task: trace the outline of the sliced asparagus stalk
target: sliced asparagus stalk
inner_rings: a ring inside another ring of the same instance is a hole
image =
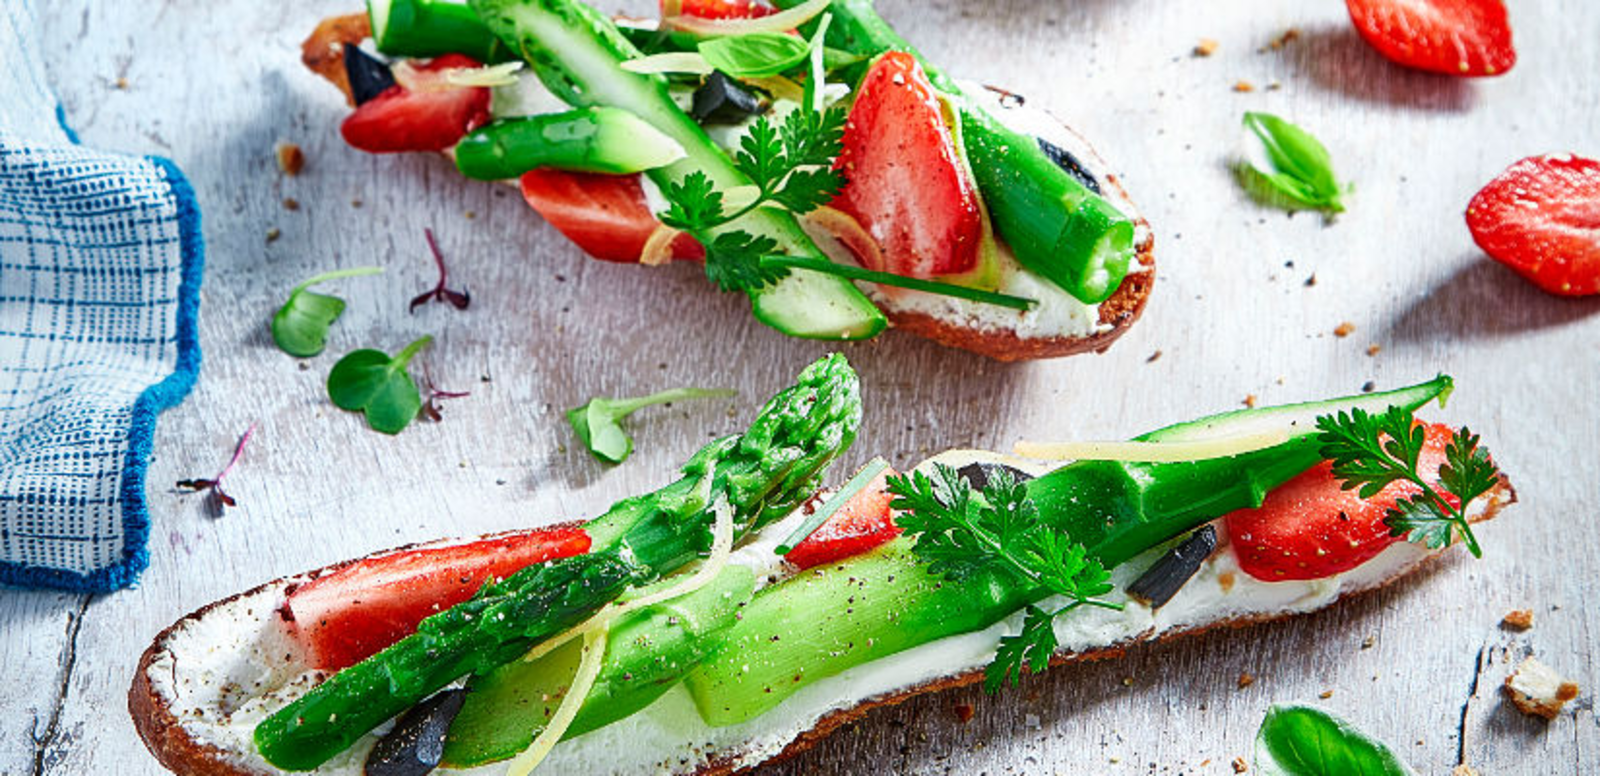
[[[550,167],[570,171],[615,174],[635,173],[670,164],[685,157],[683,147],[624,109],[597,107],[499,121],[468,133],[455,147],[455,163],[464,176],[485,181],[513,178],[537,167]]]

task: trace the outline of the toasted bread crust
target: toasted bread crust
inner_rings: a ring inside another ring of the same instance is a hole
[[[1007,362],[1061,357],[1093,351],[1102,353],[1137,320],[1148,300],[1155,280],[1154,241],[1145,218],[1135,217],[1143,240],[1134,248],[1139,270],[1126,276],[1114,294],[1099,306],[1099,330],[1087,336],[1023,337],[1004,329],[979,329],[938,318],[927,313],[883,309],[894,328],[951,347]],[[351,106],[355,106],[343,62],[343,43],[358,44],[370,35],[370,22],[365,12],[325,18],[302,44],[302,63],[338,88]],[[1100,180],[1126,200],[1127,195],[1116,175],[1106,173]]]
[[[189,775],[260,776],[260,772],[239,764],[230,754],[196,739],[172,710],[171,700],[161,696],[150,683],[149,672],[156,661],[168,653],[172,636],[187,624],[237,599],[320,576],[364,559],[357,558],[304,574],[282,578],[202,607],[162,631],[142,655],[129,691],[128,708],[140,737],[161,764],[175,773]],[[965,686],[981,681],[984,673],[979,669],[932,680],[894,694],[870,698],[852,707],[829,713],[765,763],[772,763],[791,758],[812,747],[839,728],[864,717],[877,708],[897,705],[919,695]],[[1241,628],[1287,618],[1291,613],[1279,612],[1233,617],[1179,631],[1160,634],[1146,633],[1127,641],[1084,652],[1054,655],[1051,665],[1105,660],[1122,656],[1131,647],[1143,644],[1158,644],[1223,628]],[[1487,506],[1472,522],[1491,520],[1500,509],[1516,501],[1516,492],[1504,477],[1487,495]],[[1442,557],[1436,553],[1367,587],[1341,595],[1339,601],[1381,589]],[[699,767],[691,776],[726,776],[740,771],[737,753],[730,752]],[[373,555],[404,550],[424,545],[411,545]],[[479,537],[486,538],[520,532],[507,532]]]

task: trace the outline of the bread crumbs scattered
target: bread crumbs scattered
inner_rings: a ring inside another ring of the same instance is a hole
[[[290,142],[279,142],[275,149],[276,160],[281,172],[292,177],[298,175],[303,169],[305,162],[304,153],[298,145]]]
[[[1255,91],[1255,87],[1254,84],[1246,80],[1239,80],[1233,85],[1232,90],[1238,93],[1247,93]]]
[[[276,241],[281,235],[280,229],[273,227],[268,229],[265,236],[266,238],[266,242],[271,243]]]
[[[1280,50],[1290,43],[1298,39],[1301,34],[1299,30],[1295,28],[1290,28],[1269,43],[1266,49],[1275,50]]]
[[[1249,769],[1247,764],[1243,757],[1235,757],[1232,763],[1232,768],[1234,773],[1239,774],[1246,773]]]
[[[1520,663],[1504,682],[1504,690],[1511,703],[1521,712],[1553,720],[1560,712],[1566,703],[1577,697],[1580,691],[1579,685],[1560,676],[1553,669],[1532,657],[1528,657]]]
[[[1355,329],[1355,325],[1349,321],[1345,321],[1338,325],[1333,331],[1336,336],[1341,338],[1348,337]]]
[[[1533,612],[1529,609],[1517,609],[1509,612],[1503,617],[1501,624],[1505,628],[1524,632],[1533,626]]]
[[[1240,674],[1237,680],[1237,686],[1240,690],[1246,688],[1252,685],[1255,681],[1255,677],[1248,672]]]
[[[1257,396],[1253,394],[1248,394],[1242,401],[1243,405],[1248,408],[1255,408],[1257,403]]]
[[[290,197],[292,198],[285,198],[282,203],[283,207],[287,210],[296,211],[300,208],[300,204],[297,199]]]
[[[1194,56],[1199,57],[1209,57],[1217,50],[1220,45],[1218,41],[1208,38],[1202,38],[1193,49]]]
[[[1382,348],[1380,344],[1370,344],[1366,350],[1367,355],[1370,357],[1375,357],[1381,352]]]
[[[1334,695],[1333,690],[1325,690],[1319,693],[1319,698],[1325,700],[1329,699]]]

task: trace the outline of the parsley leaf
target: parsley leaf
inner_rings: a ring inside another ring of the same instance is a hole
[[[1096,599],[1112,590],[1109,574],[1098,559],[1089,558],[1085,547],[1042,522],[1023,484],[1007,471],[996,472],[978,493],[954,468],[936,463],[931,476],[921,471],[888,478],[886,487],[894,497],[890,505],[901,511],[895,521],[914,542],[912,551],[929,564],[929,572],[955,581],[983,571],[998,572],[1035,588],[1039,597],[1060,596],[1068,601],[1053,612],[1030,604],[1021,633],[1003,638],[995,660],[986,671],[986,686],[992,693],[1008,681],[1015,685],[1024,669],[1036,673],[1044,670],[1057,645],[1052,625],[1055,617],[1085,604],[1121,610],[1122,605]]]
[[[695,170],[679,181],[668,183],[665,194],[670,206],[660,217],[666,225],[695,234],[725,222],[722,193],[715,190],[705,171]]]
[[[1465,513],[1468,504],[1493,488],[1501,476],[1477,436],[1464,426],[1446,447],[1445,460],[1439,470],[1440,492],[1419,473],[1419,463],[1426,436],[1423,428],[1405,408],[1394,407],[1376,416],[1361,409],[1318,417],[1320,455],[1332,463],[1332,472],[1346,490],[1356,489],[1362,498],[1372,498],[1393,482],[1406,482],[1418,487],[1421,492],[1398,499],[1383,519],[1392,536],[1405,536],[1410,541],[1435,549],[1448,547],[1458,536],[1476,558],[1483,555]]]
[[[742,291],[761,287],[784,277],[789,271],[784,267],[764,263],[763,258],[777,250],[777,242],[768,236],[754,236],[742,231],[719,233],[706,248],[705,273],[723,291]]]

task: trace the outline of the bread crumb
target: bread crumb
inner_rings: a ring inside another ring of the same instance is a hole
[[[1463,764],[1459,764],[1452,769],[1451,776],[1479,776],[1478,772],[1470,766]]]
[[[1368,346],[1366,352],[1369,357],[1374,357],[1380,353],[1382,349],[1381,345],[1375,343]]]
[[[1501,622],[1502,627],[1518,631],[1525,631],[1533,627],[1533,612],[1529,609],[1517,609],[1509,612],[1504,616]]]
[[[1272,50],[1279,50],[1300,37],[1300,31],[1295,28],[1290,28],[1269,43],[1268,48]]]
[[[127,78],[119,76],[119,77],[114,80],[114,87],[120,90],[125,90],[129,88],[129,82]]]
[[[354,208],[359,208],[363,206],[363,201],[359,198],[353,198],[351,201],[351,206]]]
[[[970,722],[975,715],[975,710],[973,706],[969,704],[955,704],[952,709],[959,721],[964,724]]]
[[[1122,684],[1126,687],[1131,687],[1134,683],[1134,677],[1130,676],[1127,676],[1122,679]]]
[[[1522,713],[1553,719],[1559,714],[1565,704],[1578,696],[1580,690],[1579,685],[1560,676],[1553,669],[1532,657],[1528,657],[1521,662],[1505,681],[1504,690],[1511,703]]]
[[[1337,326],[1333,331],[1336,336],[1341,338],[1348,337],[1355,329],[1355,325],[1348,321],[1344,321]]]
[[[1249,769],[1247,764],[1243,757],[1235,757],[1232,763],[1232,768],[1234,773],[1239,774],[1246,773]]]
[[[1209,57],[1217,50],[1220,44],[1214,39],[1206,38],[1202,38],[1196,45],[1193,50],[1194,57]]]
[[[285,209],[291,211],[298,211],[300,204],[297,199],[290,197],[283,200],[282,204]]]
[[[1370,649],[1375,645],[1376,640],[1375,636],[1369,635],[1362,640],[1361,649],[1365,650]]]
[[[471,220],[477,218],[477,213],[473,210],[468,209],[464,211],[463,215],[465,219]]]
[[[297,176],[303,169],[305,162],[304,153],[297,144],[289,142],[279,142],[275,149],[276,158],[280,171],[289,176]]]
[[[1304,282],[1304,287],[1314,287],[1317,283],[1316,275],[1314,273],[1308,276]]]
[[[281,235],[280,229],[273,227],[267,230],[265,236],[267,243],[272,243],[279,239]]]
[[[1239,80],[1233,85],[1232,90],[1238,93],[1247,93],[1255,91],[1255,86],[1250,81],[1244,80]]]
[[[1240,674],[1237,680],[1237,686],[1240,690],[1246,688],[1252,685],[1255,681],[1255,677],[1249,673],[1245,672]]]
[[[1333,690],[1329,689],[1321,692],[1318,697],[1324,700],[1330,699],[1333,695]]]
[[[1257,396],[1254,394],[1248,394],[1241,402],[1246,408],[1255,408],[1257,403]]]
[[[1146,363],[1152,363],[1156,361],[1162,357],[1163,353],[1162,351],[1158,349],[1151,353],[1151,355],[1146,359]]]

